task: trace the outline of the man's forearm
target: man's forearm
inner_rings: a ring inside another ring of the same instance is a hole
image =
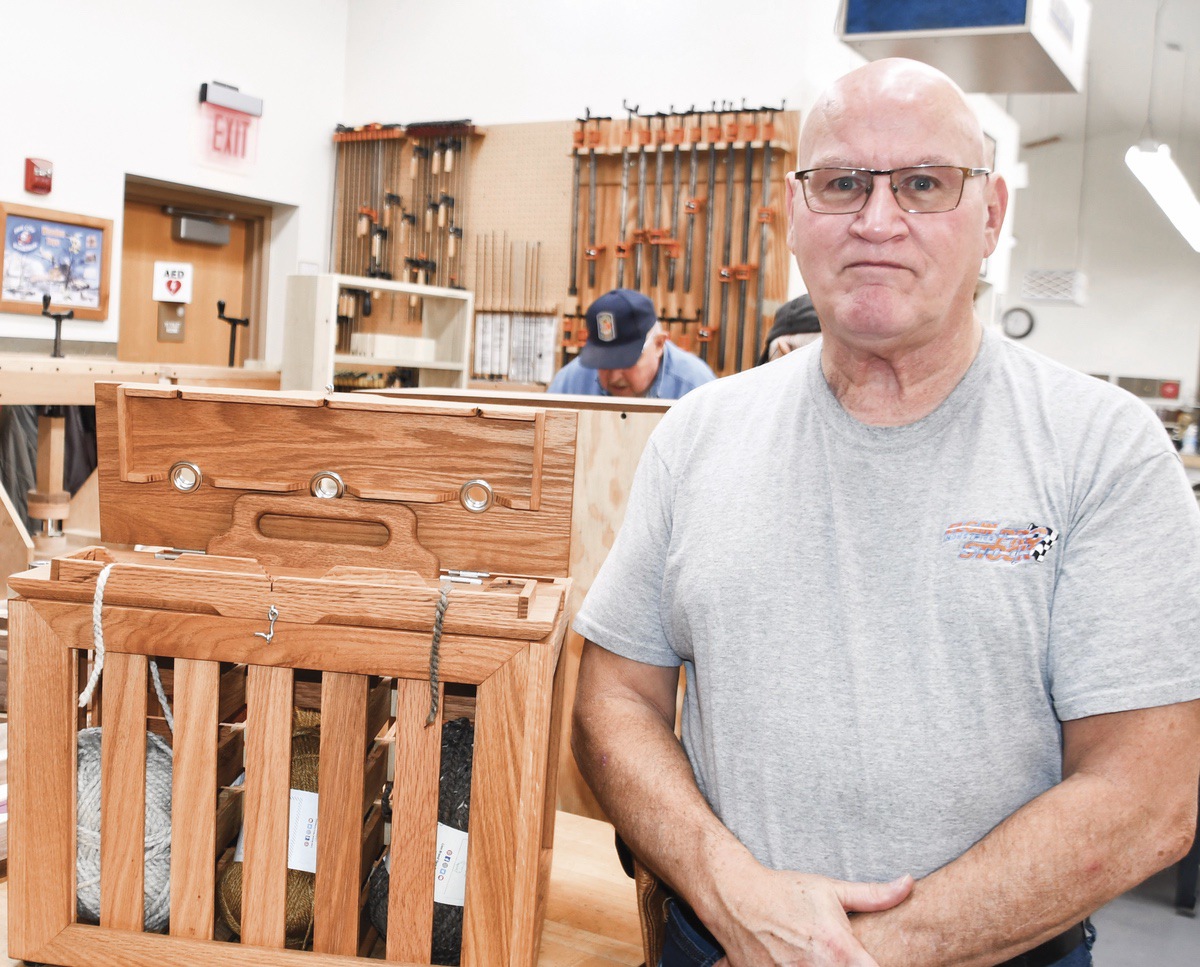
[[[1015,956],[1059,933],[1181,856],[1195,827],[1196,773],[1186,747],[1179,752],[1185,768],[1144,768],[1140,777],[1083,768],[1016,812],[962,856],[919,882],[906,904],[887,911],[853,918],[855,933],[882,967],[985,967]]]
[[[655,710],[640,702],[610,695],[589,698],[586,710],[578,710],[572,732],[572,746],[580,769],[607,815],[639,859],[694,904],[698,898],[691,894],[698,884],[697,873],[719,848],[745,851],[710,809],[696,785],[692,769],[672,728]]]

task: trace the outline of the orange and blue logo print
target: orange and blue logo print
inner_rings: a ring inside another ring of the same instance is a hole
[[[1058,540],[1058,533],[1051,527],[1031,523],[1026,527],[1009,525],[997,520],[971,520],[952,523],[946,529],[942,540],[959,548],[958,558],[962,560],[981,560],[1014,564],[1043,560]]]

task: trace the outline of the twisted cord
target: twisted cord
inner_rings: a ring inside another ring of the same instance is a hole
[[[442,635],[445,615],[448,605],[448,593],[450,585],[446,582],[442,582],[440,586],[440,594],[436,612],[430,651],[429,671],[430,693],[430,709],[425,725],[427,727],[436,723],[439,705],[439,682],[440,642]]]
[[[173,734],[174,730],[173,713],[162,683],[157,663],[154,658],[150,658],[149,665],[155,691],[165,718],[168,728]]]
[[[91,700],[103,668],[105,656],[102,623],[102,613],[104,589],[115,563],[109,563],[103,567],[97,579],[94,594],[92,616],[94,657],[92,672],[77,704],[81,708],[86,707]]]
[[[92,672],[78,702],[80,708],[86,707],[92,698],[104,667],[105,649],[102,624],[102,615],[104,591],[111,572],[116,562],[104,566],[98,577],[94,593],[92,617],[94,658]],[[174,729],[172,709],[165,693],[157,664],[154,658],[150,658],[150,670],[155,690],[169,730],[173,733]]]

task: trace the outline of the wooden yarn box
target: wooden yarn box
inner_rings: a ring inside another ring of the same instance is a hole
[[[462,964],[483,967],[536,963],[550,869],[561,699],[576,418],[573,412],[387,401],[371,396],[255,393],[106,384],[96,387],[103,542],[13,578],[10,611],[10,811],[9,955],[69,967],[355,964],[374,956],[394,963],[429,964],[442,721],[467,704],[475,720]],[[312,950],[285,949],[284,918],[292,716],[295,704],[320,704],[319,827]],[[174,710],[169,933],[143,932],[144,733],[163,729],[146,673],[151,656],[161,661]],[[77,922],[75,888],[75,731],[102,722],[100,925]],[[394,779],[387,942],[377,944],[363,912],[368,874],[384,848],[378,788],[389,756]],[[245,829],[241,942],[216,940],[216,877],[229,856],[240,813]],[[76,706],[87,675],[97,577],[109,565],[101,612],[106,661],[96,699],[83,711]],[[429,728],[431,647],[441,586],[448,570],[486,574],[478,584],[449,584],[439,649],[437,722]],[[238,769],[246,771],[243,792],[228,787]]]

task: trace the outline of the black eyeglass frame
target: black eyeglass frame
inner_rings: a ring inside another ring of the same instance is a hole
[[[874,189],[874,177],[886,175],[895,201],[902,211],[912,214],[938,214],[955,210],[959,206],[968,179],[973,177],[988,176],[992,173],[992,169],[984,167],[969,167],[932,163],[884,170],[870,169],[848,166],[824,166],[796,171],[792,173],[795,180],[800,183],[807,208],[815,214],[856,214],[865,208]],[[951,169],[960,171],[964,176],[956,200],[950,208],[931,210],[909,209],[900,204],[898,193],[900,189],[893,180],[893,175],[899,171],[917,171],[929,168]],[[806,176],[818,171],[846,171],[872,175],[871,181],[865,189],[860,207],[851,210],[835,212],[822,211],[813,208],[807,190],[807,181]]]

